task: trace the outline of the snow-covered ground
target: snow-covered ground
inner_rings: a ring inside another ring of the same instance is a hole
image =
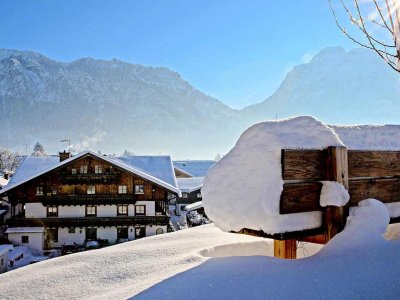
[[[100,299],[123,299],[135,295],[160,282],[170,277],[202,264],[212,256],[239,255],[273,255],[273,242],[268,239],[264,239],[243,235],[223,232],[211,224],[146,238],[97,250],[67,255],[31,265],[0,275],[0,290],[2,299],[54,299],[58,298],[79,299],[85,298]],[[301,247],[298,252],[300,258],[305,253],[312,254],[319,249],[320,245],[304,244],[306,252]],[[182,287],[177,287],[180,291],[186,288]]]
[[[335,237],[316,254],[308,258],[296,260],[286,260],[262,256],[241,256],[238,245],[228,245],[212,249],[213,258],[194,268],[166,280],[138,295],[135,299],[177,299],[177,290],[183,287],[186,295],[190,295],[192,299],[398,299],[400,291],[399,277],[400,273],[400,239],[388,241],[382,238],[390,218],[384,205],[376,200],[369,199],[363,201],[357,209],[353,209],[347,223],[345,230]],[[252,244],[247,244],[247,248],[252,248]]]

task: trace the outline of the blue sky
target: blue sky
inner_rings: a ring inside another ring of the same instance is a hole
[[[347,49],[355,47],[336,28],[326,0],[292,0],[286,1],[250,0],[190,0],[72,1],[31,1],[1,0],[0,5],[2,16],[0,23],[0,48],[10,48],[36,51],[57,60],[70,61],[83,57],[89,57],[107,59],[117,58],[128,62],[154,66],[165,66],[177,72],[195,87],[231,106],[237,108],[262,101],[274,92],[288,71],[295,65],[306,61],[319,51],[328,46],[342,46]]]

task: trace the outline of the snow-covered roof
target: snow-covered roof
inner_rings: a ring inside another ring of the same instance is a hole
[[[204,177],[192,177],[190,178],[177,178],[177,180],[178,188],[183,192],[189,193],[199,189],[202,187]]]
[[[203,177],[206,175],[208,170],[214,165],[215,161],[211,160],[185,160],[183,161],[175,161],[173,162],[174,166],[175,167],[180,170],[187,174],[191,175],[195,177]]]
[[[186,205],[184,209],[184,210],[189,211],[195,210],[203,207],[202,201],[200,201],[190,204]]]
[[[6,230],[6,233],[43,233],[44,231],[44,227],[11,227]]]
[[[58,157],[28,157],[22,162],[14,176],[16,178],[0,191],[1,194],[19,185],[46,173],[69,163],[86,155],[91,155],[99,159],[119,167],[125,170],[166,188],[171,191],[180,194],[180,191],[177,186],[173,169],[172,162],[169,156],[148,156],[147,159],[143,156],[136,160],[129,157],[122,157],[118,158],[105,156],[91,151],[84,151],[59,163]],[[161,170],[155,170],[158,166]],[[43,164],[39,163],[43,159]],[[139,166],[133,165],[135,162]]]
[[[4,255],[6,253],[12,250],[13,250],[13,245],[9,244],[4,244],[6,245],[0,245],[0,255]]]

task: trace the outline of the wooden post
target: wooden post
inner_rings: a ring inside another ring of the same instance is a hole
[[[348,172],[347,151],[347,147],[328,147],[326,154],[326,170],[325,179],[330,181],[334,181],[342,184],[348,190]],[[347,207],[327,206],[324,211],[324,223],[326,235],[326,240],[327,242],[331,239],[344,228],[346,218],[348,214]]]
[[[274,256],[278,258],[292,259],[296,259],[297,243],[297,241],[292,239],[288,239],[290,240],[274,240]]]

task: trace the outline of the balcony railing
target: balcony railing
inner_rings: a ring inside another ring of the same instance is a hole
[[[39,196],[39,200],[46,206],[53,205],[70,205],[74,206],[81,205],[101,205],[124,204],[135,204],[137,200],[137,196],[133,194],[83,194],[81,195],[48,195]]]
[[[88,174],[60,174],[60,178],[63,184],[89,183],[100,183],[104,184],[109,183],[117,183],[119,180],[120,175],[118,174],[98,174],[90,173]]]
[[[146,225],[155,225],[164,226],[168,224],[169,220],[169,216],[134,216],[130,217],[124,216],[125,217],[120,216],[118,217],[93,217],[71,218],[14,218],[7,220],[7,225],[10,227],[61,227],[59,228],[67,227],[82,227],[93,226],[97,227],[102,226],[123,226]]]

